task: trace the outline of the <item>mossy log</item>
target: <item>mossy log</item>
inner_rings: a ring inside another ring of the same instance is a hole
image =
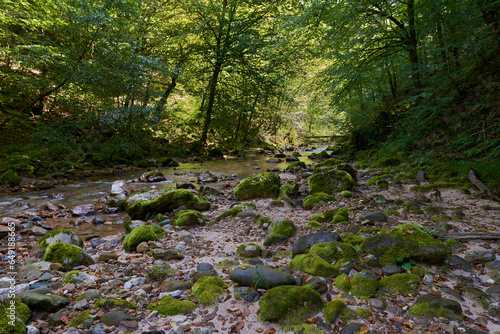
[[[440,239],[445,239],[466,240],[481,239],[484,240],[499,240],[500,238],[500,233],[491,233],[483,232],[485,233],[478,232],[476,233],[448,233],[444,235],[437,237]]]

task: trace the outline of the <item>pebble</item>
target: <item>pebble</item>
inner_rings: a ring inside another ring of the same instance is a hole
[[[32,326],[26,326],[26,334],[38,334],[40,333],[38,329],[36,327]]]
[[[129,290],[133,287],[138,287],[146,283],[146,278],[144,277],[136,277],[138,278],[134,278],[128,281],[124,284],[124,288],[125,290]]]
[[[182,327],[180,326],[176,326],[169,330],[168,334],[184,334],[184,331]]]
[[[173,297],[174,297],[174,298],[182,295],[183,291],[181,290],[174,290],[176,291],[168,292],[167,294],[168,296]]]
[[[434,279],[432,275],[428,274],[426,274],[423,278],[423,282],[426,284],[430,285],[432,284]]]

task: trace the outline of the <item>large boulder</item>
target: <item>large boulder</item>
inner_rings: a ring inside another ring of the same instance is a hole
[[[47,247],[52,244],[60,242],[78,246],[83,248],[83,240],[77,236],[74,232],[68,229],[63,228],[52,231],[46,234],[41,238],[37,241],[35,245],[31,251],[31,256],[35,257],[39,257],[44,254]]]
[[[123,180],[114,181],[111,187],[110,194],[113,197],[118,200],[122,200],[126,198],[130,193],[130,191],[127,186],[125,181]]]
[[[319,243],[323,243],[335,241],[341,242],[342,240],[340,236],[335,232],[327,231],[325,232],[321,232],[313,233],[305,235],[299,237],[295,242],[292,249],[292,257],[306,252],[312,246]]]
[[[336,268],[331,265],[326,261],[320,257],[316,255],[312,254],[301,254],[294,257],[289,266],[290,269],[295,270],[299,270],[310,274],[316,276],[326,277],[337,276],[339,272]]]
[[[332,196],[322,192],[316,192],[318,193],[311,194],[304,199],[303,201],[303,205],[304,209],[309,210],[311,210],[316,204],[324,202],[331,202],[337,200]]]
[[[18,186],[20,182],[20,178],[17,173],[13,170],[6,170],[8,171],[4,172],[0,178],[0,180],[3,184],[7,186],[12,187]]]
[[[139,226],[133,229],[128,236],[124,239],[123,244],[124,250],[128,252],[134,252],[139,244],[143,242],[160,240],[166,235],[165,231],[162,227],[154,225],[155,226]]]
[[[417,261],[427,262],[433,264],[443,262],[447,256],[451,255],[451,250],[446,245],[427,234],[417,225],[409,223],[397,227],[389,231],[381,232],[377,235],[366,240],[362,245],[363,250],[377,257],[378,261],[381,266],[385,266],[398,263],[410,259]]]
[[[198,224],[204,220],[208,218],[207,217],[199,212],[194,210],[180,210],[180,211],[176,213],[175,217],[173,219],[172,224],[175,226],[190,226]]]
[[[72,269],[77,266],[84,265],[90,265],[94,263],[93,259],[81,248],[77,246],[61,242],[60,242],[49,245],[46,249],[43,259],[45,261],[51,261],[62,264],[65,270],[68,271]]]
[[[352,190],[354,186],[354,181],[352,177],[348,172],[342,170],[338,170],[331,168],[333,169],[329,169],[315,173],[306,180],[309,186],[309,194],[322,193],[331,194],[339,192],[346,190]]]
[[[280,177],[273,172],[269,172],[264,174],[257,174],[247,178],[241,181],[235,189],[234,192],[235,197],[239,200],[244,200],[256,198],[274,198],[279,195],[280,187]]]
[[[161,171],[155,170],[151,171],[149,171],[142,174],[139,178],[140,181],[143,182],[159,182],[164,181],[167,179],[166,178]]]
[[[26,333],[26,325],[28,321],[31,317],[31,311],[27,305],[21,302],[19,298],[11,298],[6,295],[2,295],[4,296],[0,296],[0,333]]]
[[[269,228],[268,232],[270,232],[266,238],[263,243],[264,246],[268,246],[285,242],[289,238],[294,235],[296,231],[296,227],[292,221],[288,219],[283,219],[285,220],[281,220],[273,222]]]
[[[242,266],[235,269],[229,274],[229,278],[236,283],[243,286],[252,286],[259,288],[269,289],[281,285],[296,285],[296,279],[292,275],[269,267],[261,266]]]
[[[22,295],[22,302],[29,306],[31,309],[48,312],[54,312],[64,307],[70,303],[69,299],[65,297],[57,295],[46,295],[38,293],[31,292],[27,292]]]
[[[198,210],[201,211],[210,209],[210,204],[206,198],[197,195],[187,189],[183,189],[169,190],[161,189],[159,190],[152,190],[139,193],[128,198],[125,204],[125,210],[132,219],[144,219],[149,215],[155,213],[161,213],[170,212],[179,207],[184,206],[188,209]]]
[[[265,321],[276,322],[283,326],[300,324],[323,309],[325,304],[319,293],[309,287],[287,286],[279,286],[267,291],[259,301],[260,310],[259,315],[260,320]]]

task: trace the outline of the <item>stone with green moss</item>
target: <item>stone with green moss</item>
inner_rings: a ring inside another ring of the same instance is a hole
[[[270,207],[284,207],[284,205],[283,201],[279,200],[272,200],[269,204]]]
[[[4,172],[0,178],[0,181],[5,185],[9,187],[14,187],[18,186],[20,182],[20,178],[17,173],[13,170],[6,170],[8,171]]]
[[[124,239],[123,244],[124,250],[127,252],[135,252],[138,245],[143,242],[160,240],[160,239],[164,238],[166,234],[164,229],[162,227],[153,225],[155,226],[139,226],[133,229],[128,236]]]
[[[301,161],[296,161],[291,163],[284,169],[287,171],[293,171],[295,169],[306,168],[306,166],[305,162]]]
[[[346,190],[352,190],[354,186],[354,181],[352,177],[346,172],[342,170],[335,170],[331,169],[316,173],[311,176],[306,180],[309,186],[309,193],[311,194],[320,193],[331,194],[339,192]]]
[[[169,316],[181,314],[192,311],[196,308],[196,304],[188,300],[180,301],[171,297],[167,295],[163,297],[158,301],[148,304],[147,308],[152,311],[157,310],[160,314],[165,315],[171,315]]]
[[[262,297],[259,302],[260,309],[259,316],[260,320],[274,322],[284,326],[301,324],[310,317],[321,311],[324,307],[324,302],[319,293],[309,287],[287,286],[278,286],[267,291]]]
[[[7,298],[2,296],[0,299],[0,333],[5,334],[22,334],[26,333],[26,326],[28,321],[31,317],[31,311],[29,307],[25,304],[21,302],[20,298]]]
[[[274,198],[279,195],[280,185],[280,177],[273,172],[269,172],[264,174],[257,174],[249,177],[241,181],[236,187],[234,191],[235,197],[239,200],[244,200],[256,198]]]
[[[471,286],[467,286],[463,288],[462,296],[463,295],[472,300],[481,306],[483,309],[488,310],[490,305],[490,300],[489,295],[485,292],[477,288]]]
[[[388,277],[385,277],[380,280],[380,289],[393,293],[402,294],[400,293],[408,294],[414,292],[418,287],[420,280],[418,276],[413,274],[405,273],[395,274]]]
[[[315,327],[314,325],[306,323],[305,323],[297,325],[284,327],[284,330],[290,331],[290,330],[294,332],[294,334],[325,334],[325,332]]]
[[[420,206],[415,200],[412,200],[405,202],[403,207],[403,211],[406,212],[414,212],[418,210],[420,210]]]
[[[215,264],[215,268],[220,269],[229,269],[235,267],[239,265],[239,262],[235,260],[231,259],[225,259]]]
[[[127,234],[129,233],[135,228],[139,226],[143,226],[148,224],[144,221],[140,220],[128,220],[124,222],[123,226]]]
[[[214,276],[202,276],[193,286],[192,292],[189,294],[195,296],[200,303],[207,306],[216,304],[218,298],[225,296],[227,293],[228,286],[220,277]]]
[[[207,219],[207,217],[199,212],[194,210],[182,210],[178,212],[177,212],[174,217],[172,223],[175,226],[190,226],[198,224],[203,221]]]
[[[355,275],[351,281],[350,292],[356,296],[360,298],[366,298],[373,294],[375,294],[379,286],[379,282],[377,279],[376,275],[369,271],[365,270]]]
[[[308,196],[304,199],[303,204],[304,209],[309,210],[311,209],[317,204],[325,202],[332,202],[336,200],[335,197],[332,196],[325,193],[319,192],[318,192]]]
[[[346,208],[337,208],[335,214],[332,219],[332,224],[347,222],[349,221],[349,216],[348,209]]]
[[[290,237],[294,235],[296,231],[296,226],[292,221],[288,219],[283,219],[285,220],[281,220],[273,222],[269,228],[269,231],[268,235],[264,241],[264,246],[268,246],[284,242]]]
[[[323,311],[323,316],[326,322],[331,324],[335,323],[336,320],[341,313],[346,307],[346,303],[339,299],[334,299],[328,303]]]
[[[67,325],[68,328],[72,327],[77,328],[83,325],[83,324],[87,319],[91,319],[90,311],[86,310],[82,312],[81,312],[73,317],[71,319]]]
[[[411,268],[411,273],[416,276],[421,277],[425,276],[427,274],[427,270],[424,269],[424,268],[417,266],[415,266]]]
[[[346,243],[350,244],[354,246],[362,244],[364,242],[364,238],[360,236],[356,235],[350,235],[346,237],[345,237],[343,241],[345,243]]]
[[[99,299],[99,300],[95,302],[94,307],[97,309],[105,308],[110,309],[117,307],[129,309],[136,309],[137,307],[136,305],[126,300],[114,297],[107,297],[105,298]]]
[[[62,280],[63,285],[64,284],[71,283],[75,283],[78,281],[78,277],[80,277],[83,273],[83,275],[87,275],[87,274],[79,270],[73,270],[75,271],[70,271],[65,274]]]
[[[444,241],[444,244],[449,247],[452,251],[456,250],[461,249],[462,245],[462,243],[454,239],[448,239]]]
[[[333,210],[328,210],[318,214],[314,215],[309,218],[309,221],[316,221],[322,223],[328,222],[332,220],[335,215],[337,211],[337,209]]]
[[[460,303],[453,300],[431,295],[420,295],[417,299],[413,306],[409,310],[409,314],[412,316],[419,316],[431,319],[440,317],[460,321],[463,319],[463,312]]]
[[[362,245],[363,250],[375,256],[381,266],[385,266],[399,263],[398,259],[405,261],[411,259],[418,261],[427,262],[433,264],[442,262],[445,258],[451,254],[451,250],[441,242],[426,234],[417,224],[407,223],[387,231],[382,231],[377,235],[367,239]]]
[[[236,251],[236,253],[239,257],[246,258],[251,258],[258,257],[262,255],[263,250],[261,246],[254,243],[249,243],[247,244],[243,244],[238,247]]]
[[[280,188],[280,190],[279,197],[283,199],[292,205],[294,204],[292,199],[297,197],[299,195],[300,191],[300,184],[295,181],[291,180],[287,180]]]
[[[46,248],[43,260],[56,262],[62,264],[65,270],[68,271],[77,266],[84,265],[90,265],[94,263],[93,259],[81,248],[75,245],[71,245],[63,242],[59,242],[57,243],[51,244]]]
[[[346,262],[349,261],[353,262],[359,259],[359,255],[355,248],[350,244],[342,242],[333,241],[326,243],[319,243],[312,246],[309,253],[317,255],[326,261],[330,263],[337,262],[341,265]]]
[[[104,252],[100,254],[99,253],[98,261],[101,262],[107,262],[111,260],[116,260],[119,258],[118,254],[117,254],[113,252]]]
[[[175,276],[179,273],[176,269],[172,268],[167,265],[154,265],[149,267],[145,270],[147,275],[152,279],[166,279],[166,278]]]
[[[320,222],[312,220],[313,221],[309,221],[306,225],[307,228],[321,228],[322,226],[322,224]]]
[[[32,257],[37,257],[45,253],[46,248],[51,244],[61,242],[78,246],[83,248],[83,240],[77,236],[75,232],[65,228],[50,231],[50,232],[46,234],[37,241],[31,252]]]
[[[335,278],[334,286],[339,290],[342,291],[349,291],[351,287],[350,280],[347,274],[343,273],[341,274]]]
[[[289,268],[293,270],[299,270],[310,274],[315,276],[328,277],[334,276],[338,275],[338,270],[326,261],[320,257],[316,255],[312,254],[302,254],[295,256],[289,265]]]
[[[313,173],[318,173],[326,169],[330,169],[332,167],[343,163],[343,161],[339,159],[329,158],[331,159],[328,159],[316,164],[313,169]]]
[[[138,193],[128,198],[125,204],[125,210],[132,219],[146,219],[149,215],[158,213],[171,212],[181,206],[184,206],[188,209],[203,211],[210,209],[210,204],[206,198],[195,194],[187,189],[156,189]]]
[[[254,224],[255,223],[258,228],[261,228],[265,230],[269,228],[271,226],[272,222],[271,218],[258,214],[260,215],[256,215],[253,219]]]

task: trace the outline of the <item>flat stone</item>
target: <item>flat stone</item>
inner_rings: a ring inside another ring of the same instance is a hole
[[[311,285],[312,288],[319,293],[322,294],[328,291],[328,287],[326,281],[323,279],[319,277],[310,277],[305,283],[305,285]]]
[[[453,300],[440,297],[432,295],[422,295],[417,298],[415,304],[428,303],[430,308],[437,308],[441,306],[450,310],[456,314],[461,316],[463,312],[460,303],[457,302]]]
[[[247,302],[251,302],[250,303],[258,301],[261,297],[259,293],[255,290],[250,287],[244,286],[235,286],[234,289],[234,293],[236,298],[240,298]]]
[[[320,232],[304,235],[298,238],[295,242],[292,249],[292,257],[298,254],[304,253],[312,246],[319,243],[324,243],[333,241],[337,241],[341,242],[342,240],[340,236],[334,232],[329,231],[325,232]]]
[[[96,300],[100,298],[101,296],[101,294],[99,290],[95,289],[91,289],[86,291],[82,294],[82,298],[86,300]]]
[[[495,261],[496,257],[496,254],[490,251],[486,251],[478,250],[476,251],[466,252],[464,257],[466,261],[467,261],[471,263],[485,263]]]
[[[89,215],[95,213],[95,209],[94,205],[90,204],[86,204],[88,205],[79,205],[75,207],[72,211],[73,216],[84,216]]]
[[[127,290],[131,289],[131,288],[136,286],[138,287],[142,285],[146,282],[146,278],[144,277],[136,277],[138,278],[134,278],[128,281],[124,284],[124,289]]]
[[[190,282],[178,280],[170,280],[161,284],[160,289],[167,292],[171,291],[182,290],[188,290],[192,288],[192,284]]]
[[[353,323],[351,322],[342,328],[339,332],[339,334],[357,334],[362,327],[364,327],[364,324],[357,323]]]
[[[136,249],[137,253],[145,253],[150,250],[148,243],[149,242],[141,242],[137,247]]]
[[[445,264],[446,264],[455,269],[461,269],[470,272],[474,271],[473,270],[473,268],[470,262],[469,262],[463,258],[456,255],[453,255],[445,259]]]
[[[64,307],[70,303],[69,299],[61,296],[55,295],[47,295],[36,293],[28,292],[22,297],[22,302],[28,305],[31,309],[35,309],[43,311],[54,312]]]
[[[394,274],[401,273],[402,271],[400,267],[400,266],[393,264],[394,265],[390,265],[382,267],[382,271],[387,274]]]
[[[197,272],[208,271],[213,270],[213,265],[209,263],[204,262],[197,264],[196,270]]]
[[[134,317],[119,311],[110,311],[103,315],[100,319],[101,322],[108,326],[119,326],[122,321],[135,320],[139,320],[138,318]]]
[[[296,285],[296,279],[292,275],[269,267],[261,266],[243,266],[233,270],[229,275],[229,278],[234,282],[244,286],[254,286],[258,288],[270,289],[271,288],[282,285]]]
[[[385,303],[381,299],[375,298],[373,298],[369,300],[369,303],[371,307],[375,308],[380,310],[385,309]]]
[[[372,222],[386,222],[387,220],[387,216],[382,212],[368,212],[366,213],[362,213],[359,215],[358,215],[357,219],[362,221],[367,220],[371,221]]]
[[[92,330],[91,334],[107,334],[106,329],[105,331],[104,323],[101,322],[97,324],[92,328]]]
[[[156,260],[160,259],[161,260],[167,261],[172,260],[180,260],[182,259],[186,256],[179,251],[180,250],[174,249],[169,248],[167,249],[155,249],[151,250],[151,253],[154,259]]]

